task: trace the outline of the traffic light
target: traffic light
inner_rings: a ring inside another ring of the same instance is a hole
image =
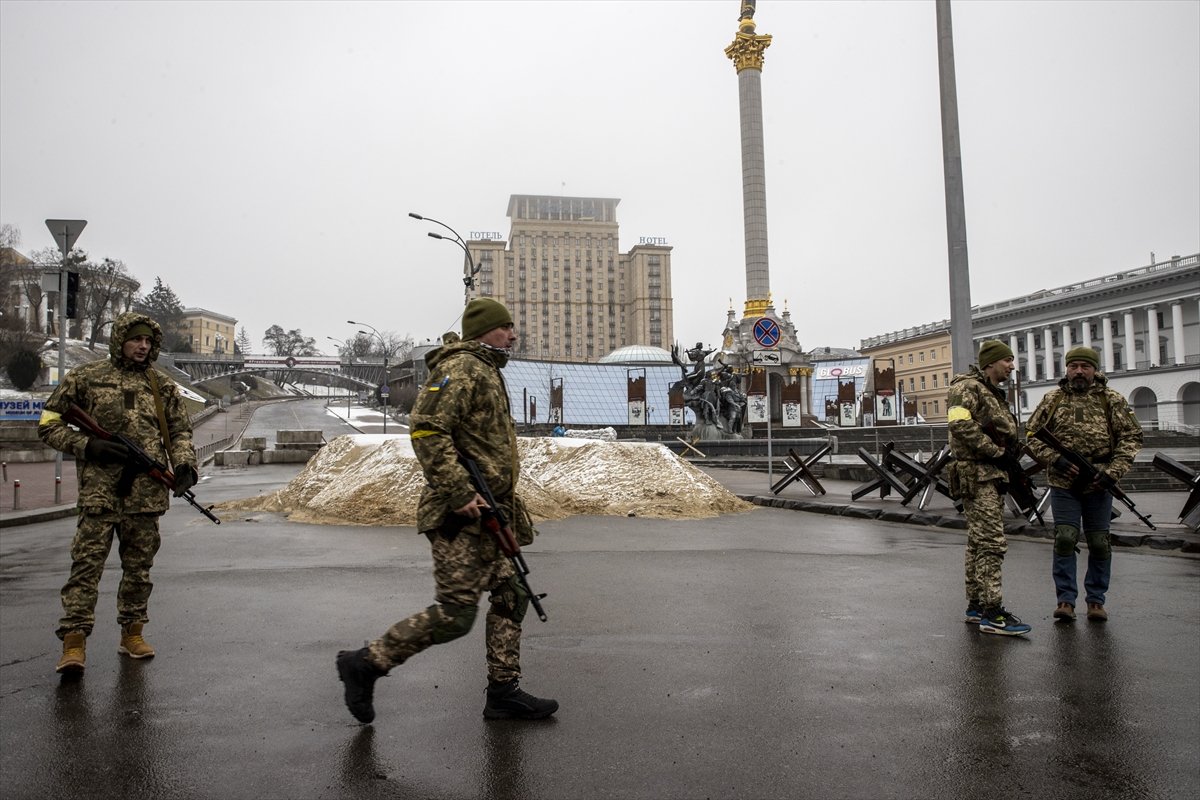
[[[75,319],[77,308],[77,294],[79,283],[79,272],[68,271],[66,285],[66,319]]]

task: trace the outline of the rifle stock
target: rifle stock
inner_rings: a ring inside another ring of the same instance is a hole
[[[77,405],[72,404],[62,416],[63,420],[99,438],[123,444],[129,450],[129,459],[125,465],[118,483],[118,494],[123,493],[127,494],[137,473],[142,472],[171,491],[175,489],[175,476],[168,467],[155,459],[134,441],[123,434],[115,434],[106,430],[90,415]],[[198,503],[193,492],[189,489],[179,496],[216,524],[222,522],[211,512],[211,506],[206,508]]]
[[[548,619],[540,601],[548,595],[535,593],[528,580],[529,569],[524,559],[515,536],[501,506],[494,497],[478,465],[474,460],[459,452],[457,456],[469,475],[473,485],[489,506],[489,510],[484,512],[481,524],[493,537],[502,553],[510,559],[519,580],[540,620],[544,622]]]
[[[1063,443],[1045,426],[1030,434],[1035,438],[1045,444],[1077,468],[1080,476],[1073,482],[1078,486],[1085,487],[1094,483],[1112,494],[1113,497],[1120,501],[1140,520],[1152,530],[1157,530],[1156,526],[1149,521],[1150,514],[1142,515],[1137,509],[1133,501],[1120,487],[1117,482],[1097,468],[1083,456]]]

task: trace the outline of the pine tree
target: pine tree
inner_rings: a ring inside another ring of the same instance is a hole
[[[184,323],[184,306],[172,289],[156,276],[154,288],[148,293],[137,300],[134,305],[135,309],[151,317],[162,327],[164,334],[163,350],[178,351],[183,349],[186,344],[190,350],[190,344],[183,333]]]
[[[237,334],[234,345],[236,354],[247,354],[252,352],[252,344],[244,326],[242,326]]]

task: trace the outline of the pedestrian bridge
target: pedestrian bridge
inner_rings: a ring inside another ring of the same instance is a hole
[[[241,376],[251,376],[265,378],[280,385],[305,383],[373,390],[384,380],[384,363],[382,357],[342,358],[334,356],[284,356],[245,354],[202,354],[177,353],[168,355],[175,367],[186,373],[192,380],[193,385],[202,385],[220,379],[236,379]]]

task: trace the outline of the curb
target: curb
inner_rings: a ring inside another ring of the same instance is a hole
[[[77,504],[70,504],[23,511],[9,512],[0,517],[0,528],[6,528],[54,520],[77,515],[78,509]]]
[[[899,523],[966,531],[967,521],[962,516],[947,516],[920,511],[905,511],[823,501],[743,494],[738,494],[740,499],[759,506],[859,519]],[[1109,531],[1114,546],[1135,548],[1144,546],[1154,550],[1175,551],[1185,554],[1200,554],[1200,543],[1166,534],[1146,534]],[[1005,519],[1005,535],[1017,535],[1049,542],[1053,541],[1053,527],[1040,528],[1024,521]]]

